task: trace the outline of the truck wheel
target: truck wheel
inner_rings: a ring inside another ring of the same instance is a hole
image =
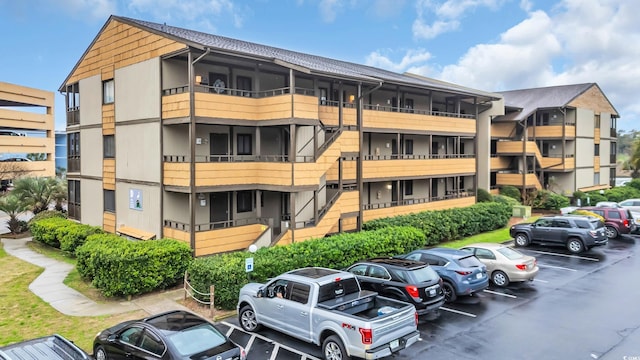
[[[529,240],[528,236],[524,233],[517,233],[514,240],[516,246],[519,247],[525,247],[529,245]]]
[[[450,283],[445,281],[444,283],[443,281],[443,291],[445,296],[445,300],[447,303],[452,302],[454,302],[457,298],[457,297],[454,286]]]
[[[584,246],[581,241],[581,240],[574,238],[570,238],[567,244],[567,248],[570,252],[575,254],[580,253],[584,250]]]
[[[327,337],[323,343],[323,348],[324,360],[350,360],[352,357],[348,356],[343,344],[337,335],[332,335]]]
[[[492,282],[497,286],[502,287],[506,287],[509,283],[509,279],[507,275],[503,272],[499,270],[497,270],[492,273],[491,278]]]
[[[106,352],[102,346],[97,346],[94,351],[94,356],[96,360],[108,360],[109,358]]]
[[[605,232],[606,236],[610,239],[614,239],[618,237],[618,232],[614,227],[610,226],[606,226],[605,228]]]
[[[241,310],[239,314],[239,321],[242,328],[246,331],[250,332],[254,332],[259,330],[261,326],[257,321],[256,315],[253,309],[249,305],[245,305]]]

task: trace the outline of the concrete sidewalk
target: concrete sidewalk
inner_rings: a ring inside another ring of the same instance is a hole
[[[39,276],[29,285],[29,289],[36,295],[48,303],[54,308],[65,315],[76,316],[95,316],[121,313],[138,310],[143,310],[150,314],[154,314],[175,309],[190,310],[176,301],[183,298],[183,291],[181,290],[163,292],[139,297],[129,301],[113,301],[97,303],[75,290],[67,286],[62,282],[73,268],[70,264],[47,257],[32,250],[27,246],[27,242],[32,240],[31,238],[15,239],[2,238],[1,241],[6,252],[11,255],[45,269],[43,273]]]

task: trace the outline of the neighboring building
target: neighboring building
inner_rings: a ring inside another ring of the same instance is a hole
[[[488,140],[491,116],[503,114],[504,108],[491,108],[496,103],[501,104],[500,96],[430,79],[252,43],[134,19],[111,16],[59,89],[66,95],[68,154],[69,215],[74,219],[134,238],[172,237],[189,243],[196,256],[247,248],[251,244],[284,244],[361,228],[362,223],[372,219],[427,210],[474,205],[479,167],[489,168],[489,141],[478,144],[478,133]]]
[[[571,196],[576,190],[585,191],[605,189],[615,185],[616,149],[616,120],[620,116],[596,83],[570,85],[517,90],[501,92],[506,109],[504,115],[493,118],[491,128],[491,164],[490,183],[492,188],[510,185],[523,189],[545,189]]]
[[[59,176],[66,173],[67,165],[67,137],[66,132],[62,131],[55,131],[55,162],[56,172]]]
[[[8,83],[0,82],[0,176],[3,183],[22,176],[40,176],[51,177],[55,175],[54,142],[54,93],[52,92]]]

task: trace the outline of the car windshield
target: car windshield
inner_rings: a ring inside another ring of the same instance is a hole
[[[408,272],[413,280],[417,283],[427,282],[431,282],[436,279],[440,276],[429,266],[422,267],[410,270]]]
[[[507,258],[511,260],[514,260],[522,258],[523,256],[522,254],[508,247],[503,247],[496,250]]]
[[[204,322],[203,324],[185,329],[174,334],[168,337],[169,341],[173,344],[179,353],[184,356],[188,356],[214,348],[223,344],[227,341],[224,335],[219,332],[213,325]]]
[[[457,261],[460,266],[465,267],[480,267],[483,265],[475,256],[471,255],[469,256],[463,257],[459,259]]]

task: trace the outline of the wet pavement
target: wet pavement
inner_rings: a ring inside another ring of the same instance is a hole
[[[636,244],[640,240],[640,236],[629,236],[611,240],[607,246],[596,248],[579,255],[571,255],[563,248],[533,246],[518,250],[537,258],[540,271],[534,282],[514,284],[506,288],[492,287],[478,294],[444,306],[435,319],[423,320],[419,325],[422,341],[398,353],[393,359],[613,359],[621,360],[640,359],[640,287],[637,280],[640,276],[640,261]],[[238,327],[237,319],[231,318],[219,325],[248,350],[248,359],[309,359],[322,358],[318,348],[265,328],[256,334],[247,334]]]

